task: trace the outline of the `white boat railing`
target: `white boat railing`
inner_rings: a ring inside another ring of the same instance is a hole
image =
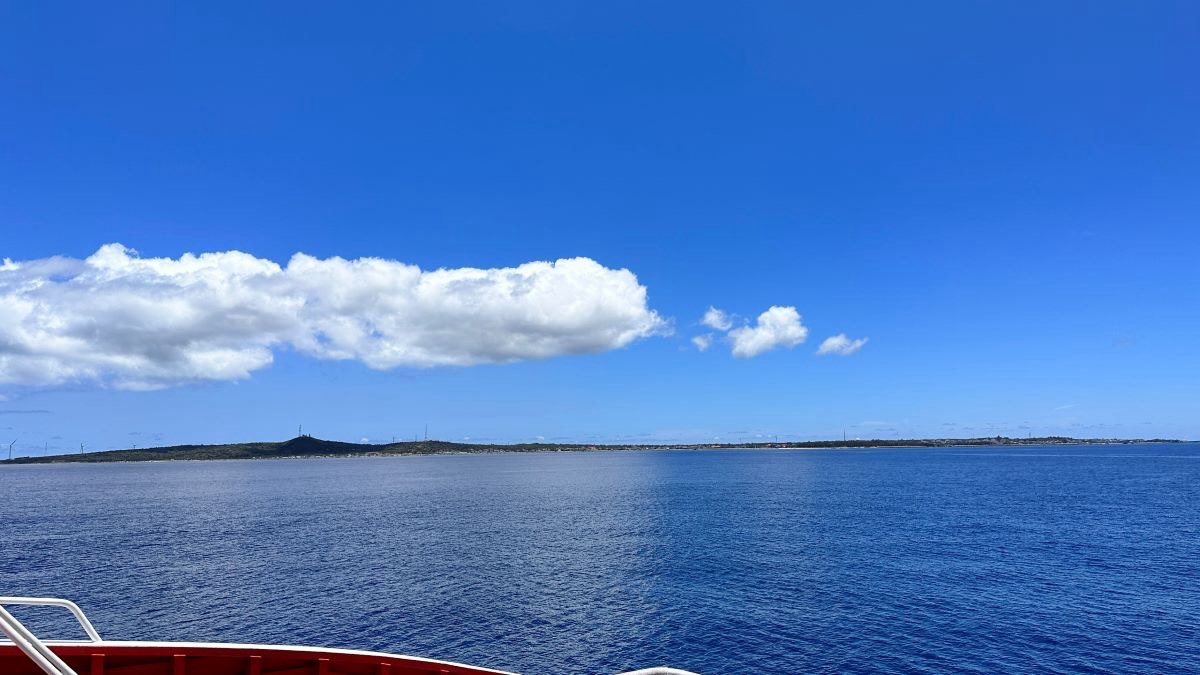
[[[680,670],[677,668],[644,668],[640,670],[630,670],[629,673],[620,673],[617,675],[698,675],[689,670]]]
[[[0,597],[0,608],[5,605],[44,606],[61,607],[71,612],[87,636],[89,641],[96,642],[102,641],[101,636],[79,606],[75,602],[58,598],[14,597]]]
[[[50,606],[66,608],[72,613],[83,629],[90,642],[101,642],[101,637],[79,607],[71,601],[55,598],[0,597],[0,631],[48,675],[77,675],[75,671],[70,667],[4,607],[5,605]]]
[[[8,605],[37,606],[49,606],[65,608],[73,614],[88,638],[85,642],[98,643],[104,641],[80,608],[74,602],[57,598],[0,597],[0,631],[48,675],[76,675],[78,674],[3,606]],[[622,675],[698,675],[692,672],[664,667],[654,667],[618,674]]]

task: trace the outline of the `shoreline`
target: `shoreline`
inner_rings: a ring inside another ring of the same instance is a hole
[[[127,463],[142,462],[359,458],[378,457],[382,458],[439,455],[517,454],[567,452],[601,452],[632,451],[655,452],[690,450],[811,450],[982,448],[1115,445],[1181,444],[1190,441],[1175,439],[1080,439],[1064,437],[1017,438],[997,437],[954,439],[923,439],[771,442],[742,444],[723,443],[675,444],[475,444],[440,441],[414,441],[379,445],[322,440],[309,436],[302,436],[286,441],[204,445],[188,445],[135,449],[120,449],[74,454],[20,457],[0,461],[0,465]]]

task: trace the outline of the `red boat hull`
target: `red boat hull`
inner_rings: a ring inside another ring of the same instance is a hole
[[[323,648],[191,643],[105,642],[95,643],[51,643],[50,648],[80,675],[434,675],[498,675],[499,671],[413,657]],[[0,675],[43,675],[36,665],[13,644],[0,644]]]

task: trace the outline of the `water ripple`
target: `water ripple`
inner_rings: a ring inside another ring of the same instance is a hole
[[[302,643],[397,651],[533,673],[606,673],[664,662],[705,673],[884,672],[1200,672],[1200,470],[1200,445],[1025,449],[1017,454],[967,450],[753,451],[456,456],[374,459],[3,467],[0,491],[8,521],[0,533],[0,573],[5,593],[70,596],[85,606],[103,633],[115,638]],[[29,610],[29,621],[61,634],[67,626],[57,617]]]

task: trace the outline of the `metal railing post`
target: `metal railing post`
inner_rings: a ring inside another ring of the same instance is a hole
[[[54,606],[68,609],[79,623],[91,642],[103,641],[94,627],[76,604],[67,600],[55,598],[0,597],[0,631],[5,635],[41,669],[48,675],[76,675],[78,674],[5,608],[4,605],[47,606]]]
[[[78,675],[68,665],[4,608],[0,605],[0,630],[10,638],[14,644],[48,675]]]

